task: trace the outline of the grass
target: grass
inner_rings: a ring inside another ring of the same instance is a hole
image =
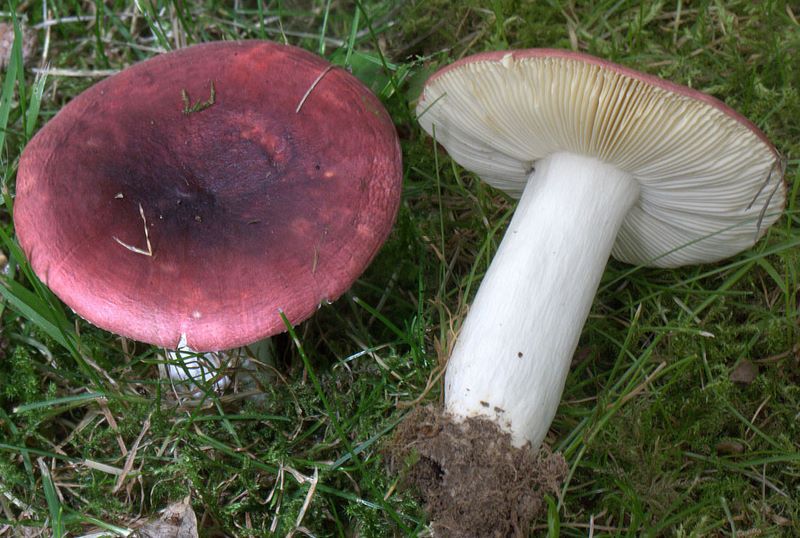
[[[255,0],[251,2],[65,1],[9,5],[4,19],[22,21],[38,35],[38,45],[24,66],[21,48],[15,48],[5,72],[0,99],[0,143],[3,175],[0,240],[9,263],[0,292],[0,535],[79,535],[97,531],[124,535],[171,503],[189,496],[205,535],[413,536],[425,531],[427,521],[419,503],[384,472],[379,449],[411,404],[441,399],[439,372],[464,312],[502,236],[514,203],[453,163],[415,124],[411,105],[426,77],[436,68],[464,55],[490,49],[545,46],[579,49],[714,94],[757,123],[786,158],[789,201],[785,215],[752,250],[720,264],[666,271],[609,263],[587,325],[548,442],[567,457],[571,474],[536,532],[553,536],[795,536],[800,534],[800,126],[800,11],[788,1],[558,2],[450,0]],[[302,46],[349,68],[380,95],[398,125],[405,158],[405,194],[394,233],[369,269],[345,296],[274,341],[274,365],[263,388],[267,399],[253,402],[234,389],[219,397],[208,389],[197,405],[179,405],[158,373],[164,362],[156,349],[117,338],[76,318],[33,276],[15,242],[12,220],[15,168],[27,140],[70,99],[104,75],[165,50],[197,42],[238,38],[267,38]],[[759,367],[750,383],[735,383],[730,376],[747,360]],[[45,64],[60,71],[44,77]]]

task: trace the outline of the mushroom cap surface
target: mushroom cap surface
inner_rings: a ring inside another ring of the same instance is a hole
[[[779,155],[763,133],[747,119],[710,95],[582,53],[550,49],[487,52],[464,58],[438,71],[428,81],[416,108],[420,124],[443,145],[455,160],[490,184],[519,197],[538,160],[557,152],[571,152],[600,159],[632,175],[640,183],[641,197],[625,218],[612,251],[613,257],[631,264],[670,267],[720,260],[752,246],[781,213],[786,196]]]
[[[250,343],[285,330],[280,311],[294,324],[311,316],[321,303],[338,298],[365,269],[391,230],[399,204],[402,177],[401,156],[396,131],[380,101],[352,75],[301,49],[263,41],[242,41],[199,44],[141,62],[89,88],[66,105],[28,144],[19,163],[14,219],[18,239],[38,277],[78,314],[101,328],[138,340],[174,349],[185,335],[186,345],[197,351],[219,350]]]

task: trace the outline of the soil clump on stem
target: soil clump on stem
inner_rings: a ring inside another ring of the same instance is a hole
[[[480,538],[528,537],[532,522],[546,510],[544,495],[556,493],[567,473],[567,465],[561,454],[553,454],[546,448],[535,450],[528,444],[519,448],[512,446],[511,437],[490,420],[470,417],[459,424],[437,407],[425,406],[416,409],[399,425],[391,442],[385,450],[390,470],[403,476],[402,485],[419,491],[433,522],[434,535],[438,538],[454,538],[468,536]]]

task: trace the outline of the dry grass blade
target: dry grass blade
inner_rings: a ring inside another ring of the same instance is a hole
[[[146,218],[141,204],[139,204],[139,212],[144,225],[144,233],[146,241],[147,250],[144,250],[124,242],[115,236],[112,237],[116,242],[125,248],[135,253],[151,257],[153,256],[153,252],[149,237],[149,232]]]
[[[301,99],[296,108],[295,113],[299,113],[302,107],[312,92],[325,76],[329,72],[336,66],[330,65],[323,70],[320,74],[313,82]]]
[[[118,492],[121,488],[126,478],[133,468],[134,462],[142,440],[150,428],[150,416],[148,416],[143,425],[142,429],[133,444],[129,453],[128,454],[123,468],[112,491],[114,493]]]
[[[105,69],[88,70],[78,69],[48,68],[33,68],[31,71],[36,74],[49,76],[62,77],[87,78],[104,78],[115,74],[120,71],[116,69]]]
[[[302,506],[295,522],[295,528],[288,534],[288,538],[294,535],[294,533],[300,531],[302,522],[313,498],[316,490],[319,478],[318,469],[315,467],[313,477],[300,476],[297,472],[292,473],[294,477],[300,481],[309,483],[310,485]],[[312,534],[303,528],[305,534],[311,535]]]

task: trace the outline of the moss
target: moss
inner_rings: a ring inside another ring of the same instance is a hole
[[[17,346],[0,364],[0,377],[6,380],[0,387],[4,405],[15,406],[30,403],[41,398],[43,394],[42,383],[39,372],[36,371],[31,353],[27,347]]]

